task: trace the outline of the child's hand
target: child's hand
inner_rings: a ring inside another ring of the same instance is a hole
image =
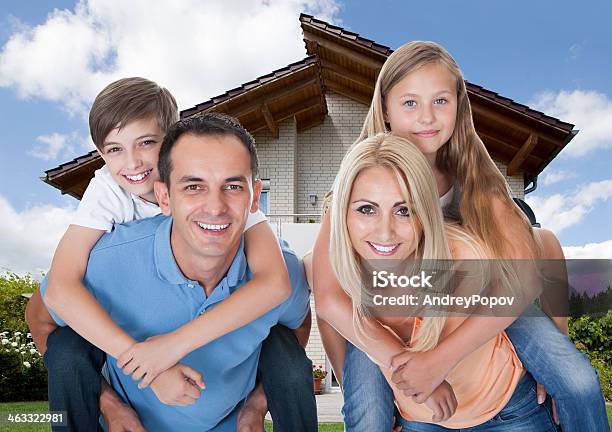
[[[398,389],[402,389],[405,396],[412,396],[414,401],[418,403],[422,403],[431,396],[433,392],[445,379],[448,373],[454,366],[441,356],[440,357],[434,348],[433,350],[421,352],[406,352],[396,355],[391,361],[391,369],[394,371],[392,375],[392,381]]]
[[[443,381],[441,385],[436,388],[429,398],[424,401],[425,405],[431,409],[433,414],[432,419],[433,422],[439,422],[447,420],[454,414],[457,406],[457,401],[453,389],[447,381]]]
[[[169,405],[183,406],[194,404],[200,396],[200,393],[205,387],[201,374],[188,366],[181,364],[177,364],[160,374],[151,384],[151,388],[159,400],[163,403]]]
[[[158,375],[179,362],[183,355],[177,344],[177,340],[172,333],[150,337],[145,342],[137,343],[121,354],[117,360],[117,366],[122,369],[125,375],[131,375],[134,380],[143,380],[138,384],[141,389],[148,387],[151,383]]]

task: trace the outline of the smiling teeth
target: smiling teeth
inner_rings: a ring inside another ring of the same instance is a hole
[[[369,242],[367,242],[371,245],[378,251],[386,253],[388,253],[392,251],[397,248],[398,245],[390,246],[385,246],[379,245]]]
[[[133,181],[139,181],[143,179],[150,174],[152,170],[150,170],[145,172],[134,176],[126,175],[125,176],[128,180]]]
[[[228,224],[219,225],[213,224],[206,224],[198,222],[198,224],[201,228],[209,230],[220,231],[225,229],[230,225]]]

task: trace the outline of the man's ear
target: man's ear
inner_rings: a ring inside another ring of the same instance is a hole
[[[253,198],[250,211],[251,213],[255,213],[259,208],[259,200],[263,185],[262,181],[258,178],[253,184]]]
[[[169,192],[168,188],[166,184],[160,181],[156,181],[154,184],[154,191],[156,199],[161,210],[164,215],[170,215],[171,213],[169,202]]]

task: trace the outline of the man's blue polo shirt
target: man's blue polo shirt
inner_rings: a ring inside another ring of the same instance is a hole
[[[191,321],[223,300],[250,279],[242,242],[226,275],[207,298],[203,287],[183,275],[174,258],[170,245],[171,217],[159,216],[116,226],[111,233],[105,234],[91,251],[84,282],[88,289],[116,323],[136,340],[142,341],[151,336],[169,332]],[[290,298],[276,308],[249,324],[203,346],[183,358],[181,362],[202,373],[206,386],[197,402],[192,406],[178,407],[161,404],[150,388],[140,390],[132,379],[116,367],[116,359],[108,357],[111,383],[119,395],[136,409],[145,428],[150,431],[216,431],[235,430],[235,409],[254,387],[261,344],[268,334],[271,327],[279,323],[293,329],[299,327],[309,310],[309,292],[302,263],[285,243],[282,248],[291,281],[292,291]],[[58,325],[66,325],[50,311]],[[46,278],[40,288],[44,299]]]

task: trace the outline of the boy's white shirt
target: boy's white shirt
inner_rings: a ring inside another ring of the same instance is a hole
[[[137,196],[127,192],[116,183],[108,171],[107,167],[105,166],[96,171],[85,192],[80,202],[72,224],[94,229],[110,232],[115,224],[123,223],[155,216],[161,213],[160,207]],[[259,210],[255,213],[249,213],[244,230],[266,220],[265,214]]]

